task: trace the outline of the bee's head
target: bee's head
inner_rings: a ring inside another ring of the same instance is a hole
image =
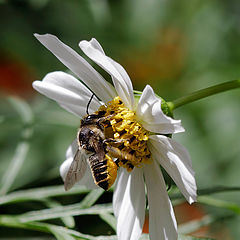
[[[107,112],[105,111],[101,110],[103,111],[97,111],[99,112],[88,115],[81,120],[81,126],[92,125],[96,124],[99,119],[103,117],[105,116],[103,115]]]
[[[96,121],[98,117],[96,116],[98,115],[91,114],[93,115],[89,115],[82,119],[81,122],[81,126],[91,125],[95,124]]]
[[[89,151],[93,151],[92,147],[90,143],[90,139],[94,134],[94,133],[91,129],[84,127],[80,129],[78,136],[79,143],[81,147]]]

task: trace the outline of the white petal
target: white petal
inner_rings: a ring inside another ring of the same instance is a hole
[[[114,192],[113,197],[113,206],[114,214],[117,218],[118,217],[120,209],[122,205],[122,203],[126,189],[129,179],[130,175],[124,168],[120,168],[118,171],[118,173],[117,180],[116,180]]]
[[[161,105],[161,99],[157,98],[153,90],[148,84],[144,89],[142,94],[139,100],[136,113],[137,115],[138,120],[140,121],[144,128],[152,132],[164,134],[171,134],[184,131],[184,129],[181,125],[181,121],[179,120],[175,120],[167,116],[162,112]]]
[[[63,180],[64,181],[71,164],[75,155],[77,148],[78,148],[76,139],[73,142],[68,148],[66,152],[66,160],[61,164],[60,169],[60,174]],[[94,189],[98,188],[94,182],[89,165],[90,164],[87,164],[87,168],[84,176],[83,177],[77,184],[86,186],[86,187],[90,189]]]
[[[149,234],[151,240],[177,240],[177,226],[173,208],[167,193],[165,183],[160,169],[158,165],[157,165],[154,160],[152,164],[146,164],[143,169],[144,171],[144,175],[147,187],[149,207]]]
[[[101,75],[83,58],[79,54],[59,40],[58,38],[50,34],[41,35],[37,34],[33,35],[48,49],[66,66],[82,80],[100,99],[106,103],[111,100],[116,96],[116,92],[112,85],[105,81]]]
[[[133,109],[134,105],[134,100],[132,83],[128,75],[122,66],[110,58],[111,57],[106,56],[101,46],[96,39],[92,39],[91,41],[81,41],[79,44],[80,47],[85,54],[100,66],[112,76],[112,79],[115,87],[118,94],[121,98],[122,100],[128,108]]]
[[[82,117],[86,115],[86,108],[88,107],[84,106],[80,106],[69,104],[64,103],[66,102],[62,103],[64,102],[58,102],[60,106],[69,112],[77,116],[82,118]],[[93,110],[92,106],[91,109],[89,106],[89,112],[94,112],[98,109],[96,108]]]
[[[190,156],[187,150],[181,145],[172,139],[165,136],[159,135],[151,135],[149,143],[149,148],[152,154],[153,158],[157,160],[163,168],[164,168],[174,181],[187,200],[190,204],[196,201],[197,194],[196,191],[197,188],[193,170]]]
[[[59,72],[53,72],[48,74],[44,77],[42,81],[33,81],[33,88],[48,97],[58,102],[62,107],[71,112],[81,117],[86,115],[86,111],[87,105],[92,95],[91,91],[87,88],[78,80],[69,74],[63,72],[57,71]],[[89,112],[97,110],[101,104],[94,96],[89,107]]]
[[[146,204],[144,183],[142,169],[136,168],[130,173],[128,173],[125,168],[120,170],[119,177],[116,184],[116,188],[114,192],[113,201],[114,212],[117,217],[117,234],[119,240],[138,240],[141,235],[144,221],[145,217],[145,210]]]
[[[74,157],[76,152],[77,152],[78,148],[77,138],[75,138],[71,145],[67,148],[66,155],[66,159],[71,158],[73,158]]]
[[[65,180],[68,170],[70,167],[72,160],[72,158],[68,158],[61,164],[60,169],[60,175],[62,178],[64,182]]]

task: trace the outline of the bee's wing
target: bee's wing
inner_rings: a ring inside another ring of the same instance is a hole
[[[65,178],[64,187],[66,191],[72,188],[74,184],[80,180],[85,174],[87,166],[87,157],[84,150],[80,148],[79,148],[76,153]]]

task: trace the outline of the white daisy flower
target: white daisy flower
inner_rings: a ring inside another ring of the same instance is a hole
[[[146,201],[145,184],[146,186],[149,210],[149,232],[151,240],[173,240],[177,239],[177,226],[172,205],[167,193],[165,183],[160,167],[161,165],[175,182],[179,189],[190,204],[196,201],[196,185],[190,157],[187,150],[174,140],[166,135],[184,131],[180,120],[175,120],[164,114],[161,108],[162,100],[154,94],[153,89],[147,84],[140,97],[135,98],[131,80],[122,66],[107,56],[96,39],[89,41],[81,41],[79,45],[82,50],[87,56],[111,75],[113,84],[109,84],[90,64],[72,49],[63,43],[56,37],[50,34],[42,35],[35,34],[36,38],[48,49],[84,83],[82,83],[74,77],[64,72],[53,72],[46,75],[43,80],[33,82],[33,87],[41,93],[54,100],[65,109],[81,118],[86,115],[86,109],[93,92],[96,96],[89,105],[89,113],[98,113],[103,110],[106,117],[110,115],[109,120],[114,139],[120,139],[124,142],[119,152],[123,153],[120,158],[118,174],[113,197],[113,203],[114,213],[117,218],[117,235],[120,240],[138,240],[141,235],[145,217]],[[77,140],[67,149],[66,158],[60,168],[61,176],[65,179],[75,155],[79,148]],[[82,178],[77,180],[79,184],[83,184],[89,187],[95,187],[89,165],[83,171]],[[125,158],[122,155],[134,156]]]

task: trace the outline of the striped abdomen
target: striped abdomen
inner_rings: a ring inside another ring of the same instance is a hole
[[[116,163],[113,161],[111,157],[106,154],[100,153],[95,153],[89,157],[89,162],[95,184],[104,189],[104,190],[108,190],[112,185],[114,183],[117,176],[117,171],[118,167]]]

